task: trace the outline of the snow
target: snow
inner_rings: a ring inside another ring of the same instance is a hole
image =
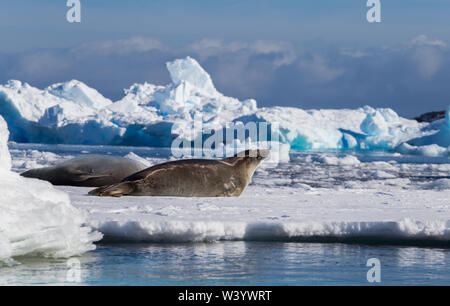
[[[379,136],[386,135],[388,132],[388,126],[386,121],[380,112],[376,111],[373,113],[369,113],[361,124],[361,130],[365,133],[370,136]]]
[[[342,157],[329,155],[325,154],[320,154],[319,156],[313,157],[309,159],[309,161],[314,162],[318,162],[323,163],[329,165],[336,165],[334,166],[341,165],[356,165],[360,164],[360,162],[357,157],[351,155],[347,155]]]
[[[84,105],[89,106],[93,108],[98,109],[104,108],[112,104],[112,101],[108,99],[103,97],[98,91],[89,87],[85,84],[76,80],[72,80],[64,83],[59,83],[49,86],[47,89],[48,92],[54,95],[67,100],[75,102],[80,105]]]
[[[448,113],[446,119],[428,124],[399,117],[392,109],[366,107],[353,109],[305,110],[299,108],[285,107],[258,108],[255,99],[240,100],[226,96],[217,91],[210,76],[195,59],[189,57],[166,63],[172,83],[162,86],[150,84],[134,84],[124,91],[124,98],[114,102],[104,97],[96,90],[77,80],[54,84],[42,90],[33,87],[26,83],[12,80],[0,87],[0,112],[8,123],[12,140],[20,142],[88,144],[170,147],[175,137],[191,141],[199,139],[204,142],[208,130],[224,131],[230,123],[266,122],[277,139],[251,139],[255,144],[259,141],[279,141],[290,146],[290,150],[394,150],[402,144],[417,146],[436,145],[445,149],[450,145],[450,121]],[[192,127],[194,121],[200,121],[202,125],[199,131]],[[417,150],[411,154],[427,154],[428,150]],[[404,148],[398,152],[406,152]]]
[[[70,200],[66,193],[56,190],[50,183],[33,179],[22,178],[18,174],[1,170],[0,189],[1,193],[0,204],[0,246],[0,261],[11,262],[12,257],[38,255],[49,257],[68,257],[80,254],[95,249],[94,241],[100,240],[102,236],[99,232],[93,231],[89,226],[85,226],[87,215],[71,205]]]
[[[329,239],[348,239],[379,240],[397,242],[450,241],[450,178],[450,164],[447,157],[432,157],[401,155],[397,153],[371,154],[364,152],[291,152],[290,162],[273,165],[265,160],[257,170],[250,185],[239,198],[186,198],[164,197],[134,197],[108,198],[89,196],[90,188],[59,186],[55,188],[69,195],[72,205],[87,214],[86,224],[104,235],[103,242],[199,242],[229,240],[310,241],[325,241]],[[56,162],[66,160],[68,156],[54,153],[60,146],[12,145],[13,167],[15,171],[23,171],[23,164],[35,162],[42,166],[50,165]],[[126,149],[106,146],[101,148],[105,152],[110,152],[153,165],[170,159],[170,151],[144,150],[134,152],[135,148]],[[80,151],[93,151],[94,147],[74,146]]]
[[[101,239],[102,235],[85,225],[87,214],[73,207],[67,194],[54,188],[50,183],[34,179],[23,178],[16,173],[10,171],[11,162],[9,153],[6,145],[8,134],[7,128],[2,117],[0,116],[0,229],[0,261],[9,264],[14,264],[13,258],[20,256],[40,255],[54,257],[68,257],[80,254],[95,249],[93,242]]]
[[[430,156],[445,156],[449,155],[449,150],[445,148],[441,147],[436,144],[420,146],[414,146],[410,145],[407,143],[403,143],[397,147],[397,151],[403,154],[419,155]]]
[[[150,162],[147,160],[141,157],[133,152],[131,152],[124,156],[124,157],[141,163],[147,167],[148,167],[152,166]]]
[[[9,137],[9,132],[7,128],[7,125],[3,118],[3,117],[0,116],[0,170],[9,170],[11,167],[11,159],[9,151],[7,145],[7,141]]]
[[[444,190],[449,190],[450,188],[450,179],[441,179],[428,183],[425,184],[425,188],[431,189]]]
[[[135,242],[198,242],[228,240],[290,240],[319,237],[349,238],[356,237],[396,240],[401,239],[419,240],[434,239],[447,241],[450,239],[449,190],[433,191],[434,190],[382,192],[378,190],[327,190],[315,189],[307,191],[301,188],[277,188],[270,190],[255,186],[250,186],[240,198],[165,198],[141,197],[138,202],[134,197],[115,199],[109,199],[86,196],[88,189],[80,190],[74,187],[63,187],[77,207],[87,210],[90,216],[89,224],[103,233],[106,241]]]

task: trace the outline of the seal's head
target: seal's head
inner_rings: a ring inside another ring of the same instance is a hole
[[[243,157],[251,159],[252,158],[261,161],[265,159],[270,156],[270,151],[266,149],[252,149],[248,150],[242,151],[235,155],[235,157]]]
[[[239,158],[241,162],[243,162],[246,166],[248,170],[250,175],[254,175],[252,174],[262,161],[270,156],[270,151],[266,149],[250,149],[252,150],[247,150],[240,152],[233,157],[235,158]]]

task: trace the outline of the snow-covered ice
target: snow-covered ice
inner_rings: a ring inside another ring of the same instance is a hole
[[[9,170],[11,167],[11,159],[9,151],[7,144],[7,141],[9,137],[9,132],[7,128],[7,125],[3,118],[0,115],[0,169],[3,170]]]
[[[433,145],[437,145],[446,148],[450,147],[450,105],[446,112],[445,119],[439,120],[431,123],[426,129],[433,130],[437,130],[438,132],[427,135],[411,140],[411,144],[419,146]]]
[[[450,241],[450,190],[404,190],[388,191],[355,189],[337,190],[328,189],[320,190],[306,190],[302,188],[269,188],[250,186],[240,198],[156,198],[148,197],[111,199],[97,198],[86,196],[87,188],[62,187],[61,189],[69,193],[72,200],[78,208],[88,210],[90,217],[90,225],[102,232],[108,241],[135,242],[178,242],[236,240],[285,240],[308,239],[320,237],[331,238],[357,238],[396,240],[432,240]]]
[[[10,170],[11,162],[9,153],[6,144],[8,137],[8,131],[2,117],[0,115],[0,262],[12,263],[14,257],[28,255],[38,255],[56,257],[67,257],[80,254],[95,249],[93,242],[101,239],[102,235],[86,225],[87,216],[85,212],[79,210],[70,204],[70,199],[67,194],[54,188],[50,183],[34,179],[23,178]]]
[[[104,241],[135,242],[179,242],[233,240],[301,240],[346,239],[381,240],[395,243],[399,241],[439,241],[445,243],[450,240],[450,164],[447,157],[404,156],[397,153],[383,154],[324,152],[292,152],[289,163],[281,163],[274,167],[264,163],[257,170],[251,184],[240,198],[198,198],[142,197],[105,198],[86,195],[90,188],[68,187],[56,187],[67,193],[75,207],[87,213],[89,225],[104,235]],[[45,146],[10,144],[14,171],[24,171],[24,161],[37,160],[43,166],[47,163],[52,164],[57,160],[65,160],[74,153],[69,145],[63,153],[55,154],[62,147],[49,145]],[[145,149],[118,147],[106,147],[74,146],[73,150],[93,152],[99,150],[143,161],[152,165],[169,159],[170,149]]]
[[[384,108],[375,109],[368,106],[356,109],[304,110],[299,108],[285,107],[258,108],[255,100],[249,99],[242,101],[224,95],[217,91],[210,76],[195,59],[189,57],[168,62],[167,66],[172,82],[164,87],[147,83],[135,84],[124,90],[125,96],[118,101],[112,102],[94,89],[77,80],[52,85],[42,90],[33,87],[26,83],[14,80],[0,86],[0,114],[5,117],[11,132],[11,139],[18,142],[89,144],[170,147],[175,137],[192,140],[205,137],[206,131],[213,130],[219,131],[231,123],[266,122],[280,141],[295,150],[322,150],[327,149],[350,150],[375,150],[380,149],[406,151],[404,143],[418,148],[413,150],[414,154],[448,155],[450,120],[448,112],[446,118],[429,124],[399,117],[392,109]],[[203,131],[193,130],[192,123],[196,117],[201,119]],[[430,145],[439,146],[432,150],[419,148]]]

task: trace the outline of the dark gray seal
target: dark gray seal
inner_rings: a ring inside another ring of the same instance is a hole
[[[114,184],[120,182],[125,178],[130,175],[146,168],[143,163],[133,160],[127,158],[97,155],[83,155],[53,166],[28,170],[20,175],[30,178],[35,178],[48,181],[54,185],[82,186],[87,187],[96,187]]]
[[[98,188],[89,192],[90,195],[105,196],[113,196],[118,197],[126,195],[137,196],[166,196],[189,197],[228,197],[239,196],[249,184],[255,170],[263,159],[269,156],[269,150],[257,149],[259,150],[248,150],[240,153],[233,157],[220,160],[190,159],[174,161],[156,165],[134,174],[124,179],[121,183]]]

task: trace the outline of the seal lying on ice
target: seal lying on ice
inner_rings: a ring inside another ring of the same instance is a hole
[[[173,161],[153,166],[132,175],[124,179],[121,183],[98,188],[89,192],[89,194],[100,196],[112,196],[119,197],[124,195],[141,196],[167,196],[190,197],[226,197],[239,196],[250,182],[254,172],[262,160],[268,157],[270,151],[261,149],[249,150],[238,154],[233,157],[220,160],[193,159]]]
[[[140,162],[126,158],[97,155],[87,155],[78,157],[72,159],[53,166],[28,170],[20,175],[30,178],[36,178],[48,181],[54,185],[84,186],[85,187],[98,187],[117,183],[128,176],[146,168],[144,164]]]

